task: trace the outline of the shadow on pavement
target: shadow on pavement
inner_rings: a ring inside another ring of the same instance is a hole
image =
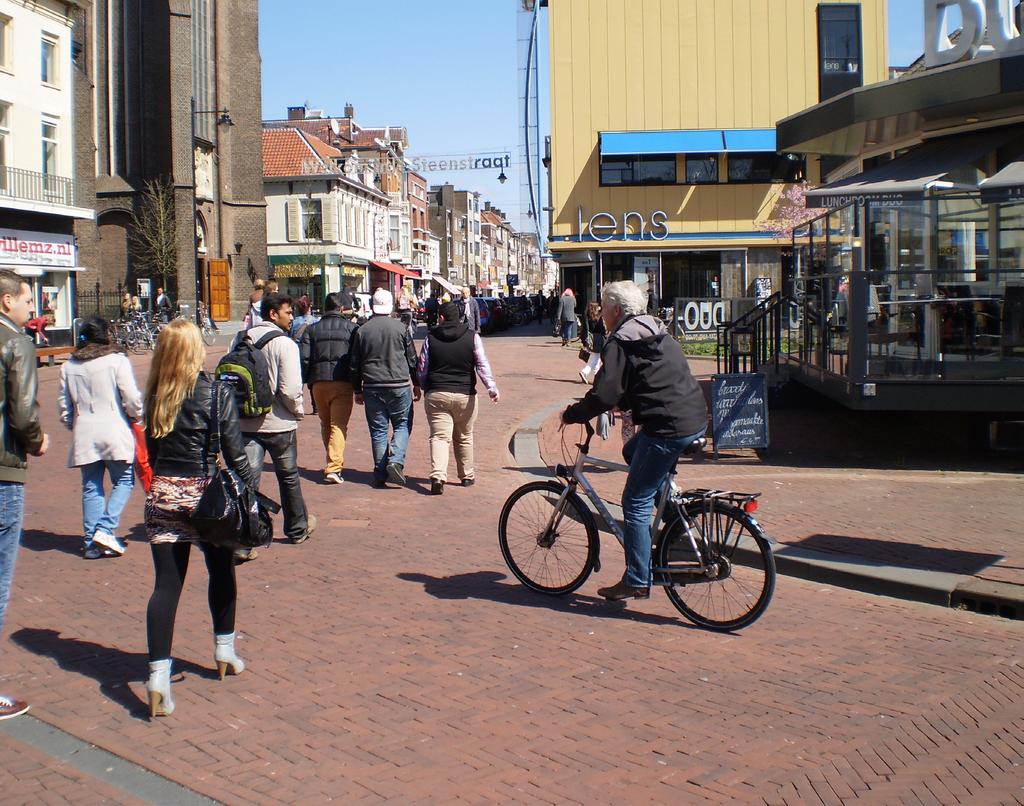
[[[608,602],[603,599],[574,593],[564,596],[547,596],[533,592],[519,584],[496,584],[507,577],[503,573],[483,571],[442,577],[435,577],[419,573],[398,573],[397,577],[405,581],[422,583],[426,593],[438,599],[478,599],[516,606],[531,607],[599,618],[622,619],[648,624],[693,627],[680,619],[661,616],[628,609],[623,603]]]
[[[21,545],[26,549],[37,552],[58,551],[69,554],[82,556],[83,540],[80,535],[60,535],[39,530],[26,530],[22,532]]]
[[[885,539],[875,539],[829,534],[813,534],[799,541],[786,543],[786,547],[794,547],[823,552],[843,554],[852,562],[856,562],[855,557],[889,565],[967,575],[975,575],[1003,559],[1003,555],[998,555],[898,542]]]
[[[38,655],[51,658],[57,662],[61,669],[92,678],[97,681],[104,696],[122,706],[134,719],[147,720],[149,712],[148,703],[136,696],[127,683],[145,674],[148,658],[146,654],[129,652],[88,641],[61,636],[55,629],[24,628],[12,634],[11,639],[19,646]],[[174,659],[175,680],[183,673],[191,673],[207,679],[216,679],[216,672],[190,662]]]

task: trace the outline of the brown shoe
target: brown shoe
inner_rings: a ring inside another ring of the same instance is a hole
[[[597,593],[604,598],[610,601],[618,601],[630,598],[641,599],[647,599],[650,595],[650,587],[638,587],[630,585],[624,579],[614,585],[609,587],[598,589]]]
[[[30,707],[28,703],[4,695],[0,695],[0,720],[16,717],[27,712]]]

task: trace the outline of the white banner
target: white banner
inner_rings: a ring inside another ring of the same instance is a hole
[[[4,229],[0,229],[0,264],[14,266],[51,267],[72,268],[76,265],[74,237],[70,235]]]

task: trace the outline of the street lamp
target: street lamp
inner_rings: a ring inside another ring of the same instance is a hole
[[[230,126],[234,125],[227,108],[208,110],[196,110],[196,99],[193,96],[190,100],[190,113],[191,135],[190,142],[191,162],[193,171],[192,180],[192,230],[194,261],[196,301],[195,319],[198,325],[202,326],[202,320],[200,312],[201,288],[201,268],[198,250],[199,242],[197,228],[197,206],[198,208],[195,150],[196,138],[196,116],[201,115],[217,115],[217,125]]]

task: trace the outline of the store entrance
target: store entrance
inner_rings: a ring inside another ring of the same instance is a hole
[[[560,292],[568,288],[572,289],[576,297],[576,309],[578,313],[584,310],[587,304],[591,299],[591,292],[593,268],[590,264],[580,266],[565,266],[562,270],[563,283]]]
[[[679,297],[687,299],[721,297],[721,252],[715,251],[682,252],[664,253],[662,257],[662,298],[667,302]]]

